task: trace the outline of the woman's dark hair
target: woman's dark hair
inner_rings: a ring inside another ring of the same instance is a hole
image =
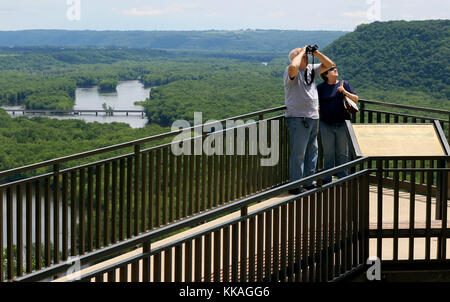
[[[335,66],[334,66],[330,68],[321,74],[320,75],[322,79],[326,82],[328,81],[328,78],[325,76],[327,75],[329,71],[336,69],[338,68]]]

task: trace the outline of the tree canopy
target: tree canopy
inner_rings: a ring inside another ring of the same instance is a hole
[[[404,21],[376,22],[371,24],[358,26],[355,31],[339,38],[326,48],[324,52],[335,61],[339,68],[340,75],[357,87],[374,89],[391,90],[418,91],[430,96],[449,100],[450,96],[450,78],[446,75],[450,74],[450,20],[430,20],[428,21]]]

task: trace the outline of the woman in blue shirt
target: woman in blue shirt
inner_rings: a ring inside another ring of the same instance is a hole
[[[319,98],[320,130],[323,152],[323,158],[324,170],[330,169],[337,166],[347,163],[349,160],[349,152],[348,141],[345,129],[345,120],[351,120],[350,115],[344,107],[344,96],[346,96],[358,104],[359,98],[347,81],[338,81],[338,70],[335,66],[320,74],[324,82],[317,86]],[[348,175],[348,170],[337,173],[337,177],[341,178]],[[332,181],[332,176],[324,178],[324,183],[328,183]]]

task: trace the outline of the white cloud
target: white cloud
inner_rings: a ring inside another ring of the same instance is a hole
[[[411,14],[405,14],[402,16],[402,20],[403,19],[407,21],[409,21],[414,20],[414,16]]]
[[[123,14],[127,16],[149,16],[162,15],[174,13],[180,13],[185,11],[191,9],[198,7],[198,5],[197,4],[189,3],[175,3],[170,6],[166,8],[156,8],[145,6],[147,7],[134,8],[127,10],[123,10]]]
[[[127,16],[150,16],[161,15],[165,13],[164,10],[159,9],[143,8],[131,8],[133,9],[123,11],[123,14]]]
[[[283,17],[287,16],[287,13],[284,11],[277,11],[273,12],[267,15],[270,17]]]
[[[186,10],[197,8],[200,5],[193,3],[174,3],[173,5],[168,8],[168,11],[180,12]]]
[[[217,12],[211,12],[206,14],[207,17],[211,17],[213,18],[222,16],[223,15]]]
[[[344,12],[343,14],[345,17],[361,19],[367,19],[368,14],[367,11],[346,11],[348,12]]]

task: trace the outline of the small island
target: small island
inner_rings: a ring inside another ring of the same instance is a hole
[[[118,80],[116,79],[110,78],[108,79],[104,79],[100,81],[98,85],[101,92],[115,92],[118,84]]]

